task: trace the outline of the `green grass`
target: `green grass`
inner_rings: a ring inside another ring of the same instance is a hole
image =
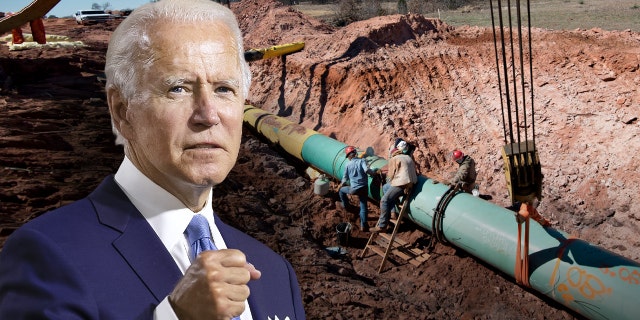
[[[321,5],[315,5],[308,3],[303,3],[291,6],[309,16],[323,20],[328,21],[332,19],[335,14],[336,7],[338,6],[333,4]]]
[[[600,28],[607,30],[624,30],[629,29],[640,33],[640,0],[530,0],[531,27],[536,27],[559,30],[564,30]],[[489,1],[484,1],[481,5],[469,6],[455,10],[442,10],[423,14],[427,17],[432,18],[439,18],[448,24],[455,26],[464,25],[491,26],[491,13],[489,7]],[[309,15],[330,22],[334,15],[336,5],[312,5],[308,3],[302,3],[293,7]],[[382,5],[391,14],[395,14],[396,2],[389,2]],[[521,13],[525,16],[523,21],[526,25],[526,0],[521,0]],[[515,0],[512,0],[512,15],[515,19]],[[503,14],[506,20],[507,11],[504,7]],[[502,0],[503,8],[508,1]],[[498,1],[493,1],[494,9]],[[497,20],[497,10],[494,14]]]

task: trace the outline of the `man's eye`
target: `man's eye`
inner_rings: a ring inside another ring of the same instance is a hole
[[[216,92],[224,94],[231,94],[235,93],[235,89],[230,87],[221,86],[221,87],[216,88]]]
[[[184,87],[176,86],[177,87],[172,87],[169,91],[169,92],[174,93],[182,93],[186,92],[186,89]]]

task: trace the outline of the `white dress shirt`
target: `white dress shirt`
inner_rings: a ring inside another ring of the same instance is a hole
[[[214,213],[212,207],[212,191],[209,192],[209,197],[203,209],[198,212],[194,212],[187,208],[181,201],[164,189],[156,184],[136,168],[126,156],[115,175],[115,181],[133,204],[142,214],[160,239],[175,261],[180,270],[184,274],[191,263],[190,258],[190,246],[185,236],[184,231],[195,214],[201,214],[208,220],[214,243],[218,249],[227,249],[226,245],[216,225],[213,217]],[[155,309],[155,319],[178,319],[171,307],[167,296]],[[241,316],[241,320],[252,320],[248,303],[245,299],[245,310]]]

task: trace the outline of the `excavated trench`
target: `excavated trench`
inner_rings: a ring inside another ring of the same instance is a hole
[[[503,136],[490,30],[476,27],[454,27],[416,15],[380,17],[336,29],[272,1],[232,3],[246,36],[246,48],[262,48],[278,44],[305,41],[305,50],[284,58],[251,62],[254,78],[250,99],[253,104],[346,143],[382,151],[396,135],[407,137],[419,146],[415,154],[422,175],[440,177],[455,169],[445,156],[453,148],[461,148],[477,160],[482,193],[499,206],[509,205],[500,153]],[[291,261],[298,274],[309,319],[369,319],[373,318],[426,319],[582,319],[579,315],[536,292],[516,285],[512,278],[453,246],[437,244],[430,259],[418,267],[396,261],[378,275],[379,256],[358,257],[369,235],[353,230],[344,255],[333,256],[325,249],[337,245],[336,225],[347,220],[356,224],[357,213],[343,213],[335,207],[336,194],[314,195],[313,182],[305,176],[304,165],[282,155],[247,129],[238,163],[226,181],[216,189],[215,209],[224,220],[258,238]],[[638,204],[632,201],[640,183],[636,167],[639,148],[638,101],[640,37],[637,33],[594,30],[553,31],[538,29],[533,31],[537,138],[544,177],[543,199],[539,209],[557,228],[638,262],[640,257]],[[4,115],[0,121],[1,170],[0,235],[4,239],[20,224],[46,211],[85,196],[108,174],[114,172],[122,158],[121,149],[113,146],[108,115],[100,78],[106,40],[116,24],[77,26],[73,20],[53,19],[44,21],[48,33],[63,34],[91,45],[83,49],[40,49],[16,52],[0,47],[0,107]],[[430,232],[409,223],[400,236],[418,245],[429,240]],[[373,224],[378,212],[377,203],[370,202],[369,222]]]

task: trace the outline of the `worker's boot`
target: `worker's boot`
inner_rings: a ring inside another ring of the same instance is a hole
[[[389,230],[389,225],[382,227],[377,226],[370,229],[370,231],[374,233],[387,232],[388,228]]]

